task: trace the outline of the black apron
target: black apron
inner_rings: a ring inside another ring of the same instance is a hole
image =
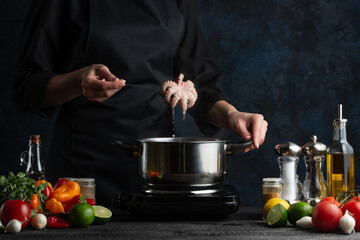
[[[54,182],[60,177],[94,177],[96,182],[96,199],[98,204],[109,205],[114,194],[121,192],[139,192],[143,184],[139,176],[137,159],[133,157],[128,157],[119,149],[112,145],[112,140],[118,140],[131,142],[138,138],[167,136],[171,136],[171,110],[169,105],[157,91],[141,88],[126,86],[106,101],[101,103],[89,101],[83,96],[77,98],[63,105],[60,110],[55,128],[46,168],[47,176],[51,177],[50,181]],[[114,1],[92,0],[90,4],[90,21],[88,38],[82,58],[76,69],[93,64],[100,63],[106,65],[115,76],[125,79],[128,83],[148,86],[160,90],[163,82],[173,78],[173,60],[180,42],[184,33],[184,20],[175,0],[160,1],[156,0],[130,0]]]

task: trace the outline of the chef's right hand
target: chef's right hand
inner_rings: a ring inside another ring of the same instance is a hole
[[[106,100],[112,96],[123,87],[125,86],[125,79],[120,79],[113,75],[110,71],[105,65],[101,64],[93,64],[93,65],[86,67],[82,75],[82,84],[83,94],[87,99],[91,101],[102,102]]]

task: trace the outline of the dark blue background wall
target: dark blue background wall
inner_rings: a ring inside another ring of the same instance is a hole
[[[221,84],[239,110],[263,114],[269,125],[266,141],[260,149],[237,157],[228,157],[229,167],[226,182],[233,184],[239,190],[242,205],[251,206],[261,206],[261,181],[262,177],[279,176],[279,170],[276,156],[273,149],[276,144],[287,141],[291,141],[301,145],[310,140],[311,134],[316,134],[321,142],[329,144],[332,138],[332,121],[336,116],[338,102],[344,105],[344,117],[348,119],[348,139],[355,151],[356,185],[359,185],[360,177],[359,158],[360,136],[359,78],[360,68],[360,3],[356,0],[280,0],[198,0],[199,18],[204,34],[212,46],[227,74]],[[23,113],[14,106],[10,99],[12,80],[15,62],[16,49],[26,9],[27,0],[2,1],[0,20],[0,66],[1,86],[0,103],[0,174],[7,174],[10,170],[16,172],[22,170],[19,165],[19,154],[27,148],[29,134],[41,134],[43,141],[43,149],[46,156],[51,138],[53,121],[45,120],[37,116]],[[177,121],[178,136],[201,136],[190,116],[184,122],[178,116]],[[240,139],[225,130],[217,136],[236,141]],[[304,163],[301,157],[298,170],[301,180],[305,177]]]

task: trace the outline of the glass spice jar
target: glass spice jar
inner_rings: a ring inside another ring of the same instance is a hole
[[[262,208],[268,200],[274,198],[282,198],[282,189],[281,178],[263,178],[262,185]]]
[[[81,193],[87,198],[94,199],[95,201],[95,179],[93,178],[77,178],[76,181],[80,185]]]

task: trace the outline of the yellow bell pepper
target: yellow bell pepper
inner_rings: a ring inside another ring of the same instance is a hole
[[[65,203],[69,201],[75,196],[80,194],[80,186],[77,182],[73,181],[70,181],[59,187],[53,191],[50,198],[54,198],[58,201],[62,203]]]
[[[57,213],[63,213],[64,211],[64,207],[61,202],[56,200],[55,198],[51,198],[51,199],[47,201],[45,208],[46,209],[50,211],[48,212]]]

